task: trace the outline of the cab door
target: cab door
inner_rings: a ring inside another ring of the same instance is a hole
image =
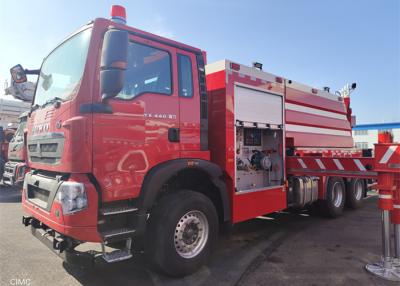
[[[93,138],[94,146],[93,163],[95,176],[102,188],[104,201],[137,197],[145,175],[152,167],[162,162],[179,158],[180,145],[179,140],[179,99],[177,89],[177,79],[173,76],[177,68],[176,49],[155,41],[131,35],[128,50],[128,65],[125,76],[124,88],[117,97],[110,99],[108,103],[113,111],[109,114],[94,114]]]
[[[196,60],[196,56],[192,53],[177,48],[177,70],[179,106],[180,106],[179,115],[180,121],[179,125],[180,131],[180,147],[182,152],[182,156],[185,157],[190,153],[185,151],[200,151],[200,100],[198,78],[198,73]]]

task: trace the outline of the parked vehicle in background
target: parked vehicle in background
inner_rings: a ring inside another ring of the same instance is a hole
[[[35,88],[35,83],[27,81],[26,74],[38,74],[38,70],[24,70],[19,64],[10,69],[11,77],[11,82],[10,86],[6,85],[4,90],[5,94],[0,97],[0,126],[7,130],[8,139],[3,142],[3,153],[0,160],[0,178],[2,178],[4,184],[13,185],[21,185],[23,181],[26,167],[26,148],[24,132]]]
[[[26,148],[24,132],[26,125],[28,114],[28,112],[24,112],[24,113],[20,115],[20,121],[17,129],[13,137],[9,143],[8,150],[8,161],[5,163],[3,177],[3,183],[12,186],[22,185],[24,178],[26,167]]]
[[[12,139],[14,135],[15,131],[14,129],[5,129],[4,130],[2,126],[0,126],[0,182],[3,178],[3,176],[5,164],[8,160],[8,153],[9,143]]]
[[[193,272],[206,262],[222,228],[266,214],[290,208],[299,210],[314,205],[326,216],[336,217],[341,215],[345,205],[354,209],[360,206],[366,193],[366,179],[376,178],[371,157],[363,157],[361,150],[352,149],[350,91],[355,89],[354,83],[340,96],[263,71],[260,63],[249,66],[226,60],[206,65],[206,53],[202,50],[125,25],[125,9],[120,6],[112,6],[112,20],[96,19],[69,36],[44,59],[27,126],[27,150],[30,171],[26,174],[22,194],[22,205],[29,215],[23,217],[23,224],[31,227],[32,234],[69,262],[89,266],[99,257],[110,263],[131,258],[135,251],[144,251],[158,270],[173,276],[182,276]],[[75,247],[86,242],[101,243],[102,252],[79,252]]]

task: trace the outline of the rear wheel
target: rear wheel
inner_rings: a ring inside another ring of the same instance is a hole
[[[365,189],[365,183],[363,179],[356,178],[349,180],[351,181],[347,183],[346,188],[346,205],[348,208],[355,209],[361,207],[363,200]]]
[[[163,197],[151,214],[149,220],[149,226],[146,236],[146,246],[145,250],[148,258],[156,268],[168,275],[178,277],[187,275],[195,271],[204,264],[205,264],[217,239],[218,229],[218,219],[216,211],[211,201],[205,196],[199,193],[191,191],[180,191]]]
[[[320,210],[322,214],[328,217],[335,218],[339,216],[343,213],[343,209],[345,204],[345,186],[344,182],[341,178],[335,177],[330,177],[327,183],[326,194],[326,198],[322,201],[320,206]]]

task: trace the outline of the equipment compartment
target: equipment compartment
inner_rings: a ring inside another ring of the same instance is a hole
[[[237,191],[242,191],[283,185],[283,168],[282,145],[282,130],[278,129],[269,129],[247,128],[240,126],[236,126],[236,187]]]

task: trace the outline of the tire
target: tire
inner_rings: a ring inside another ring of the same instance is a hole
[[[168,195],[161,199],[150,215],[148,228],[146,232],[145,252],[148,259],[157,270],[174,277],[182,277],[194,272],[206,263],[217,240],[218,234],[218,215],[212,202],[207,197],[200,193],[188,190],[183,190]]]
[[[365,183],[363,179],[356,178],[352,178],[346,185],[346,207],[350,208],[351,209],[357,209],[361,207],[363,203],[363,199],[365,192]]]
[[[320,211],[325,217],[335,218],[339,216],[343,213],[345,202],[345,185],[343,179],[336,177],[330,177],[328,180],[326,190],[325,200],[321,201],[320,207]]]

